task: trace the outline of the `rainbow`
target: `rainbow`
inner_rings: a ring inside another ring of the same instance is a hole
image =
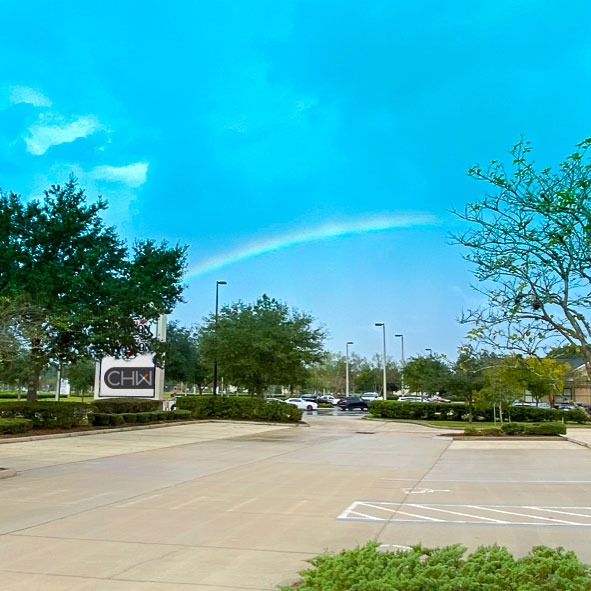
[[[236,263],[266,254],[279,251],[299,245],[350,236],[390,231],[391,230],[434,225],[439,222],[435,216],[428,214],[410,214],[385,217],[381,217],[342,223],[329,223],[279,237],[252,242],[239,249],[232,251],[204,260],[193,267],[188,271],[186,279],[193,279],[221,269]]]

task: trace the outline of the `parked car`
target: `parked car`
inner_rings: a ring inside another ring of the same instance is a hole
[[[322,403],[328,403],[334,405],[338,403],[339,399],[335,397],[332,395],[323,395],[318,398],[317,402]]]
[[[375,400],[379,400],[382,398],[378,393],[374,392],[367,392],[363,394],[362,394],[361,398],[367,402],[369,402]]]
[[[315,410],[319,407],[316,402],[310,400],[306,400],[302,398],[289,398],[285,400],[286,403],[294,405],[301,410],[305,410],[310,411]]]
[[[299,396],[301,397],[300,398],[304,400],[308,400],[313,402],[317,402],[319,397],[315,394],[303,394]]]
[[[426,397],[422,400],[421,397],[415,396],[403,396],[398,398],[398,401],[403,402],[427,402],[430,400]]]
[[[270,397],[271,398],[266,398],[266,402],[286,402],[283,400],[278,398]]]
[[[352,410],[357,409],[364,410],[368,410],[368,403],[360,397],[345,397],[338,401],[337,406],[342,410]]]
[[[439,396],[436,396],[429,398],[429,401],[432,402],[447,403],[452,402],[449,400]]]

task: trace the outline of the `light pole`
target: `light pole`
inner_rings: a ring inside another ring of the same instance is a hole
[[[424,348],[426,349],[424,350],[429,352],[429,356],[431,357],[433,356],[433,352],[431,348]]]
[[[381,326],[383,330],[383,399],[386,400],[387,398],[387,377],[386,362],[387,364],[386,357],[386,328],[384,323],[375,323],[375,326]]]
[[[215,341],[216,339],[215,348],[216,346],[214,362],[213,381],[213,394],[217,396],[217,387],[218,365],[217,357],[218,341],[217,331],[218,323],[218,317],[219,295],[219,285],[225,285],[228,283],[225,281],[216,281],[216,292],[215,315]]]
[[[355,344],[352,342],[346,342],[346,397],[349,397],[349,345]]]
[[[401,379],[401,385],[402,395],[405,395],[404,386],[404,371],[405,365],[404,342],[404,335],[402,334],[395,334],[395,338],[396,337],[401,339],[401,364],[402,368]]]

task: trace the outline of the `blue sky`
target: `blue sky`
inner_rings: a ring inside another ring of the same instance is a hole
[[[265,292],[317,317],[329,330],[328,348],[341,352],[347,340],[356,342],[352,349],[368,357],[381,350],[381,332],[373,323],[386,322],[389,354],[401,354],[394,333],[404,333],[407,355],[424,353],[426,347],[453,357],[468,328],[457,323],[462,309],[478,304],[468,267],[447,235],[459,226],[449,211],[483,195],[484,187],[465,176],[470,165],[504,157],[522,133],[533,143],[540,164],[555,164],[591,133],[590,87],[591,75],[590,3],[582,2],[484,0],[479,2],[315,1],[102,1],[101,5],[68,1],[2,0],[3,41],[0,56],[0,187],[31,197],[74,172],[92,199],[102,193],[112,205],[106,217],[126,238],[149,237],[190,244],[186,300],[174,316],[188,325],[213,310],[216,279],[229,281],[221,290],[221,302],[252,301]]]

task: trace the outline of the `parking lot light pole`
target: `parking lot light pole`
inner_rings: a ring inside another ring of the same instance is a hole
[[[395,338],[396,337],[401,339],[401,365],[402,369],[401,376],[401,385],[402,395],[405,395],[404,386],[404,371],[405,365],[404,342],[404,335],[402,334],[395,334]]]
[[[387,400],[387,372],[386,365],[387,361],[386,354],[386,330],[385,323],[375,323],[375,326],[381,326],[383,333],[383,400]]]
[[[429,356],[431,357],[433,356],[433,352],[431,348],[425,348],[425,351],[429,352]]]
[[[349,397],[349,345],[355,344],[352,342],[347,342],[346,345],[346,397]]]
[[[216,346],[214,362],[213,379],[213,394],[217,396],[217,384],[218,370],[217,349],[218,345],[217,338],[218,316],[219,296],[219,286],[228,284],[226,281],[216,281],[216,291],[215,314],[215,337],[216,341],[215,346]]]

